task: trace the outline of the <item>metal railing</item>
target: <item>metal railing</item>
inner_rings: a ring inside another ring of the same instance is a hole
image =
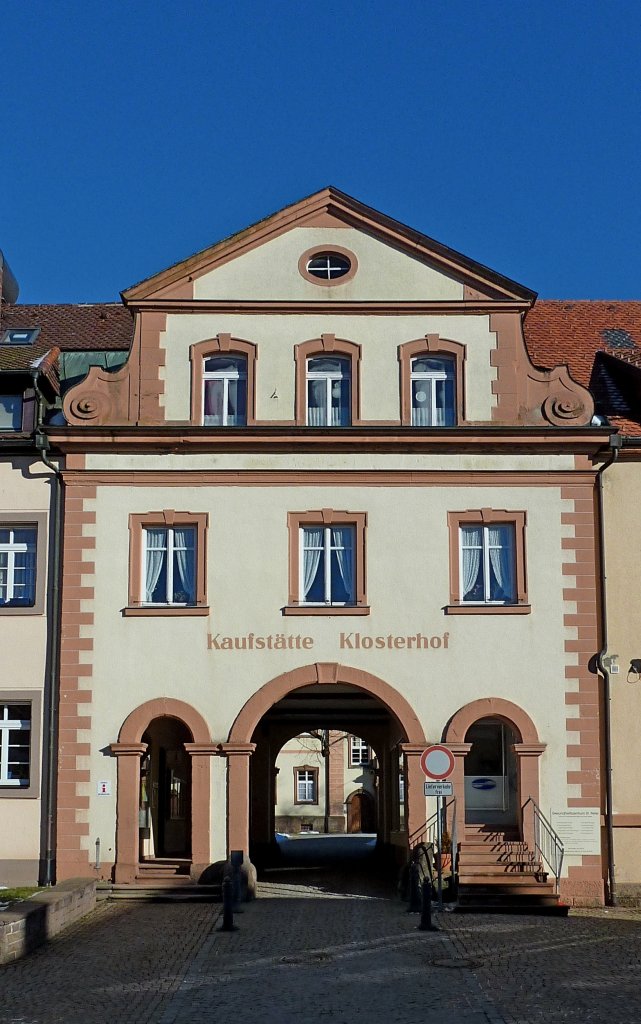
[[[444,799],[442,807],[433,814],[413,833],[409,836],[410,856],[410,869],[417,859],[424,860],[426,866],[420,870],[421,879],[429,877],[431,884],[438,880],[439,903],[442,903],[441,884],[443,865],[443,854],[450,855],[452,880],[450,884],[455,890],[457,882],[458,858],[458,848],[456,814],[456,797],[448,801]],[[439,813],[441,817],[439,830]],[[439,835],[441,841],[439,850]]]
[[[524,831],[526,814],[531,812],[533,821],[533,831],[536,857],[547,864],[555,878],[555,887],[557,894],[559,890],[559,883],[564,857],[564,847],[562,841],[531,796],[523,806]]]

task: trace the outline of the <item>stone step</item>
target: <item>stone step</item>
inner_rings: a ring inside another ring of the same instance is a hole
[[[176,885],[166,884],[148,884],[146,881],[129,885],[102,885],[98,887],[97,899],[136,900],[158,902],[221,902],[221,887],[216,885],[210,886],[205,885],[181,884]]]
[[[561,903],[555,894],[537,894],[533,896],[522,895],[512,897],[508,896],[499,896],[491,897],[486,895],[461,897],[454,908],[456,913],[499,913],[522,914],[540,914],[546,916],[567,916],[569,909],[567,905]]]
[[[534,863],[534,854],[527,850],[508,851],[502,850],[497,851],[463,847],[459,851],[459,861],[484,863],[497,862],[505,863],[517,861],[523,862]]]
[[[477,865],[467,863],[462,866],[459,862],[458,874],[460,879],[466,876],[480,877],[485,875],[495,877],[532,877],[543,881],[547,880],[547,873],[540,869],[538,865],[513,863],[507,864],[481,864]]]
[[[459,899],[472,895],[476,896],[517,895],[542,895],[547,894],[554,895],[554,885],[549,882],[536,882],[531,876],[517,877],[508,880],[504,877],[480,876],[459,877],[458,895]]]

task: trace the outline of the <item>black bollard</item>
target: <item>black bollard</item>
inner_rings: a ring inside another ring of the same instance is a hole
[[[429,878],[424,878],[422,885],[421,916],[419,926],[419,930],[433,931],[438,930],[437,926],[432,924],[431,911],[431,906],[432,886]]]
[[[420,878],[419,874],[420,870],[418,862],[414,862],[410,865],[409,878],[409,900],[408,913],[418,913],[421,909],[421,897]]]
[[[242,901],[242,877],[241,870],[244,858],[243,851],[231,851],[230,856],[230,860],[232,871],[232,880],[234,909],[236,913],[242,913],[241,903]]]
[[[233,884],[232,879],[228,876],[224,876],[222,884],[223,920],[220,931],[231,931],[236,930],[233,922],[234,914],[234,903]]]

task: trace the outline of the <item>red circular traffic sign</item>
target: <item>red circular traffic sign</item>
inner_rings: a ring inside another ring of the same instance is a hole
[[[448,778],[453,773],[455,764],[455,759],[453,754],[449,748],[440,744],[436,744],[430,746],[423,751],[420,758],[420,765],[425,775],[429,778],[436,781],[442,781]]]

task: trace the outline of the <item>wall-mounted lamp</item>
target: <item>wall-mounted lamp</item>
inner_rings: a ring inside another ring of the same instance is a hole
[[[619,654],[610,654],[603,657],[602,662],[606,669],[612,674],[617,674],[619,671],[619,664],[618,666]]]
[[[635,673],[641,677],[641,658],[637,659],[631,659],[630,664],[630,671]]]

